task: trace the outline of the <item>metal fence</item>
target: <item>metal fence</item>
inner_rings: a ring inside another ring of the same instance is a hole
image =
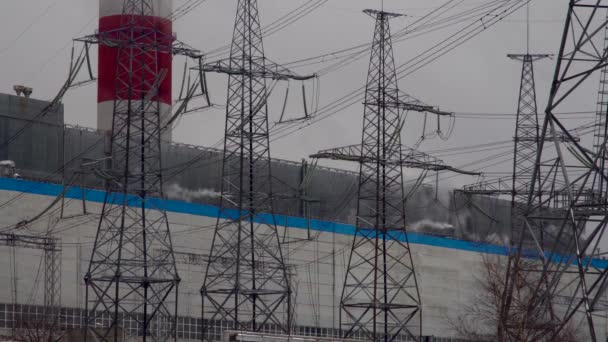
[[[216,341],[222,341],[224,332],[232,330],[232,322],[181,316],[177,318],[176,327],[177,336],[182,342],[191,340],[200,341],[203,334],[203,325],[205,326],[206,336]],[[0,329],[7,330],[18,329],[26,329],[44,321],[46,312],[44,306],[14,304],[0,304]],[[86,310],[74,308],[61,308],[58,322],[56,326],[60,331],[81,331],[86,325]],[[337,329],[307,326],[295,326],[292,331],[293,335],[304,337],[339,338],[341,332]],[[120,326],[125,327],[124,333],[131,336],[140,336],[142,331],[138,331],[138,324],[134,317],[122,317]],[[450,337],[424,336],[422,342],[467,342],[466,340]],[[283,332],[279,327],[273,324],[267,324],[261,329],[261,333],[279,335]],[[405,336],[400,336],[394,342],[408,342],[414,340]],[[350,340],[365,340],[364,335],[355,333]],[[109,323],[109,317],[103,322],[99,321],[100,326]]]

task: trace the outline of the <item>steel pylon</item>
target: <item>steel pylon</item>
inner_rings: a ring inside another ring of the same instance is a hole
[[[46,312],[45,317],[47,327],[56,328],[59,323],[61,304],[61,275],[62,255],[61,250],[57,244],[57,240],[50,238],[44,242],[48,242],[44,246],[44,262],[45,268],[44,275],[45,279],[44,284],[44,304]]]
[[[516,124],[514,142],[514,156],[512,180],[512,204],[514,217],[521,217],[522,212],[521,205],[527,203],[529,189],[535,164],[535,158],[538,151],[540,130],[538,116],[536,90],[534,71],[534,62],[545,58],[549,58],[550,55],[529,54],[517,55],[512,54],[507,57],[522,62],[522,67]]]
[[[395,14],[369,10],[365,12],[376,19],[366,90],[361,149],[362,155],[371,158],[360,162],[356,232],[354,237],[342,294],[340,316],[341,326],[345,331],[343,337],[348,338],[361,331],[368,341],[392,341],[402,335],[418,340],[421,334],[421,301],[413,262],[405,228],[405,211],[402,166],[397,163],[389,163],[385,161],[402,159],[401,133],[402,111],[398,105],[392,104],[398,102],[399,96],[389,21]]]
[[[608,156],[605,145],[608,134],[608,65],[604,65],[600,71],[600,77],[599,86],[596,109],[596,116],[593,145],[594,154],[601,155],[600,161],[598,166],[600,170],[599,174],[608,174],[608,163],[605,161]],[[593,180],[593,185],[594,193],[600,196],[594,201],[604,202],[608,202],[608,198],[604,197],[608,194],[608,182],[602,177],[596,175]],[[604,50],[608,50],[608,25],[604,30],[604,39],[603,46]],[[608,10],[607,17],[608,19]]]
[[[291,292],[286,265],[284,260],[274,215],[273,194],[271,181],[270,148],[267,104],[269,93],[266,83],[267,79],[278,80],[296,79],[305,80],[314,76],[299,76],[265,58],[257,0],[238,0],[234,32],[230,57],[203,65],[203,71],[229,74],[224,147],[220,210],[201,291],[202,301],[202,315],[206,322],[228,321],[227,329],[259,332],[273,330],[288,334],[291,326]],[[203,340],[213,340],[219,338],[209,330],[209,324],[203,323]]]
[[[364,12],[375,19],[375,29],[368,74],[364,107],[362,140],[361,144],[330,149],[318,152],[310,157],[357,162],[360,166],[356,226],[340,304],[340,324],[343,338],[362,336],[367,340],[378,342],[409,340],[420,341],[422,333],[421,301],[415,269],[406,229],[405,199],[402,167],[424,170],[422,177],[429,171],[447,171],[471,175],[479,174],[450,167],[441,160],[401,144],[401,137],[406,111],[423,112],[438,115],[451,115],[426,104],[399,90],[393,50],[389,20],[401,15],[382,11],[366,10]]]
[[[194,53],[184,47],[175,48],[174,37],[163,34],[157,29],[159,20],[152,0],[124,0],[120,28],[110,32],[87,37],[84,42],[103,44],[117,48],[118,54],[113,120],[111,136],[111,161],[108,169],[99,172],[106,181],[106,194],[88,270],[85,277],[86,289],[86,322],[85,341],[167,341],[176,339],[177,296],[180,279],[177,273],[167,215],[162,203],[161,131],[160,106],[157,92],[168,71],[159,68],[158,58],[160,54]]]
[[[535,295],[537,286],[548,287],[546,278],[541,277],[539,273],[532,271],[534,261],[516,256],[521,248],[532,249],[548,243],[545,238],[547,227],[543,223],[536,227],[536,231],[531,232],[532,227],[526,226],[525,215],[529,199],[537,205],[541,204],[544,196],[548,197],[558,195],[556,189],[540,186],[541,179],[538,174],[533,178],[536,161],[541,139],[551,142],[555,140],[566,141],[563,135],[541,137],[539,124],[534,71],[534,63],[539,60],[550,58],[549,54],[509,54],[509,58],[522,62],[517,114],[515,127],[513,168],[511,177],[472,184],[455,191],[466,195],[501,196],[508,197],[511,203],[509,241],[509,254],[507,255],[503,286],[499,290],[501,298],[496,308],[497,338],[501,341],[534,341],[558,329],[551,298],[540,298]],[[536,182],[536,192],[530,193],[531,182]]]
[[[598,186],[598,180],[605,183],[607,177],[604,166],[606,145],[606,134],[596,137],[595,142],[577,138],[576,133],[580,131],[556,114],[572,107],[573,98],[584,99],[584,93],[577,92],[605,67],[608,60],[604,34],[608,22],[606,15],[608,0],[570,0],[556,67],[544,120],[540,133],[539,146],[531,179],[540,181],[531,181],[524,210],[524,224],[517,227],[512,244],[514,248],[514,265],[526,263],[528,272],[535,273],[536,284],[532,290],[533,301],[528,305],[528,316],[547,305],[552,308],[554,329],[548,329],[542,338],[552,341],[570,327],[578,326],[575,317],[583,320],[585,329],[579,329],[583,339],[593,341],[599,340],[597,323],[600,318],[594,314],[607,308],[603,298],[608,282],[608,267],[599,257],[603,255],[599,249],[608,221],[608,205],[604,186]],[[543,192],[542,201],[536,200],[535,193]],[[512,273],[507,281],[514,283],[516,276]]]
[[[368,74],[364,107],[362,140],[361,144],[322,151],[310,157],[359,162],[360,168],[356,227],[340,303],[340,324],[343,338],[362,336],[369,341],[395,341],[404,337],[419,341],[422,331],[421,300],[406,230],[402,167],[407,167],[431,170],[453,170],[441,161],[425,154],[405,147],[400,143],[404,117],[403,113],[407,110],[449,115],[424,104],[399,90],[393,52],[389,20],[400,15],[381,11],[367,10],[363,11],[375,19],[375,28]]]
[[[525,240],[524,248],[535,248],[530,243],[534,241],[525,225],[525,212],[529,197],[535,204],[541,204],[543,192],[537,191],[530,196],[529,192],[532,182],[540,183],[540,178],[538,174],[534,177],[535,162],[541,140],[538,114],[534,68],[534,63],[539,60],[552,57],[546,54],[526,54],[508,54],[509,58],[522,62],[522,69],[514,141],[514,151],[513,168],[510,191],[511,217],[510,242]],[[525,259],[515,258],[510,253],[507,258],[504,287],[500,289],[501,299],[498,307],[497,328],[497,336],[500,341],[533,341],[556,329],[554,313],[551,300],[540,300],[533,294],[536,287],[547,287],[546,280],[534,272],[526,272],[531,267]],[[534,234],[538,236],[538,244],[544,244],[544,228],[542,224]],[[517,234],[526,234],[523,238]]]
[[[516,117],[515,134],[513,139],[514,147],[513,167],[511,176],[467,185],[455,191],[468,195],[502,195],[510,197],[512,208],[517,209],[512,211],[512,216],[517,217],[515,210],[520,210],[519,215],[521,217],[521,208],[527,204],[529,189],[540,139],[540,129],[538,116],[534,67],[536,61],[551,57],[551,55],[543,54],[527,54],[509,54],[509,58],[522,62],[520,85],[518,99],[518,107]],[[538,198],[542,193],[536,193],[534,197]]]

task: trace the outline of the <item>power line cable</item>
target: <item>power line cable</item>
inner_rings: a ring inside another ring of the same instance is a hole
[[[42,13],[37,16],[28,24],[24,30],[23,30],[11,41],[0,51],[0,56],[1,56],[12,48],[35,24],[39,23],[40,19],[48,14],[53,7],[57,4],[59,0],[55,0],[44,9]]]
[[[505,3],[510,3],[512,0],[507,0],[497,7],[494,7],[480,19],[474,23],[469,25],[446,38],[403,64],[398,69],[399,79],[406,77],[468,41],[496,24],[513,13],[531,0],[518,0],[505,8]],[[360,88],[320,108],[319,112],[311,114],[311,119],[304,123],[297,123],[285,125],[284,127],[275,128],[272,132],[273,135],[280,134],[271,141],[276,141],[292,134],[302,129],[334,115],[362,100],[362,93],[363,87]],[[489,16],[487,21],[482,21]],[[499,14],[491,14],[497,12]]]
[[[313,12],[329,1],[327,0],[308,0],[308,1],[287,13],[262,29],[262,36],[267,37],[287,27]],[[232,44],[228,44],[215,49],[207,51],[206,56],[207,59],[213,59],[218,58],[228,52]]]

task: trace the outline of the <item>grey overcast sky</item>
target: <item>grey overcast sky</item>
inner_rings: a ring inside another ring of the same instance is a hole
[[[507,58],[507,53],[525,53],[525,7],[463,45],[400,81],[400,88],[428,103],[459,113],[516,113],[521,65]],[[34,98],[51,99],[66,78],[72,38],[94,32],[97,26],[98,0],[4,0],[0,5],[0,81],[0,92],[12,92],[12,84],[23,84],[34,87]],[[381,0],[328,0],[325,4],[296,23],[267,38],[265,44],[267,57],[278,62],[293,61],[368,42],[372,39],[373,21],[360,11],[366,8],[379,8]],[[359,143],[363,107],[358,103],[329,118],[272,143],[273,157],[294,160],[299,160],[321,149]],[[203,4],[176,22],[174,27],[179,39],[203,51],[208,51],[228,43],[231,38],[236,0],[206,0]],[[429,151],[508,140],[512,139],[515,117],[473,118],[465,116],[456,120],[454,132],[449,140],[434,139],[423,142],[419,149]],[[538,53],[557,53],[568,0],[531,0],[531,51]],[[185,116],[174,131],[174,141],[207,146],[215,144],[223,136],[224,112],[218,109]],[[320,79],[320,106],[364,85],[366,79],[368,55],[357,61]],[[94,128],[96,120],[96,95],[95,84],[69,92],[65,99],[67,123]],[[408,15],[392,21],[392,31],[398,31],[448,0],[384,0],[385,9]],[[398,66],[462,27],[457,25],[436,32],[395,43],[395,56]],[[262,23],[268,24],[307,0],[259,0]],[[556,60],[538,62],[536,69],[539,110],[543,109]],[[468,154],[447,155],[442,159],[456,166],[495,155],[503,150],[492,150]],[[421,134],[423,123],[413,112],[404,132],[404,143],[414,145]],[[225,77],[211,76],[209,80],[214,103],[224,104],[226,95]],[[595,110],[596,85],[592,85],[573,109],[579,111]],[[285,85],[279,85],[271,101],[271,122],[278,121]],[[486,171],[509,171],[510,165],[509,156],[479,165],[489,165],[505,160],[500,164],[487,167]],[[454,13],[491,1],[487,0],[458,0]],[[457,177],[445,181],[445,185],[456,186],[476,181],[475,177]],[[174,82],[179,82],[184,61],[177,58],[174,63]],[[314,72],[326,64],[296,70],[303,73]],[[187,0],[175,0],[176,8]],[[442,129],[448,130],[446,120]],[[329,166],[337,165],[326,161]]]

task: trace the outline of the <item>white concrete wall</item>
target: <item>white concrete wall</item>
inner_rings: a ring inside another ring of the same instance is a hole
[[[462,312],[463,305],[475,298],[479,291],[476,278],[481,267],[482,257],[479,253],[420,245],[411,245],[422,298],[423,334],[447,337],[456,334],[447,320],[457,318]],[[352,237],[322,233],[312,242],[288,244],[289,250],[284,251],[289,263],[297,265],[297,324],[338,328],[338,308],[344,274],[344,265],[347,260]],[[92,214],[61,220],[54,225],[54,230],[61,239],[63,251],[62,294],[63,306],[83,308],[85,299],[83,280],[88,265],[101,204],[88,202],[87,207]],[[169,213],[174,246],[177,252],[206,254],[209,250],[216,218]],[[43,289],[40,251],[17,248],[18,302],[24,304],[43,304]],[[19,195],[18,200],[0,209],[0,227],[8,227],[18,222],[36,215],[53,201],[53,197],[20,193],[0,190],[0,205]],[[199,317],[201,301],[199,291],[203,278],[203,266],[178,264],[181,277],[179,315]],[[0,303],[11,303],[11,265],[10,248],[0,246]],[[54,209],[41,221],[22,229],[23,235],[44,231],[49,223],[57,220],[58,212]],[[66,215],[82,214],[81,202],[67,199]],[[306,230],[290,228],[287,234],[290,239],[304,238]],[[603,335],[606,329],[602,326],[599,333]],[[335,249],[335,265],[332,254]]]

